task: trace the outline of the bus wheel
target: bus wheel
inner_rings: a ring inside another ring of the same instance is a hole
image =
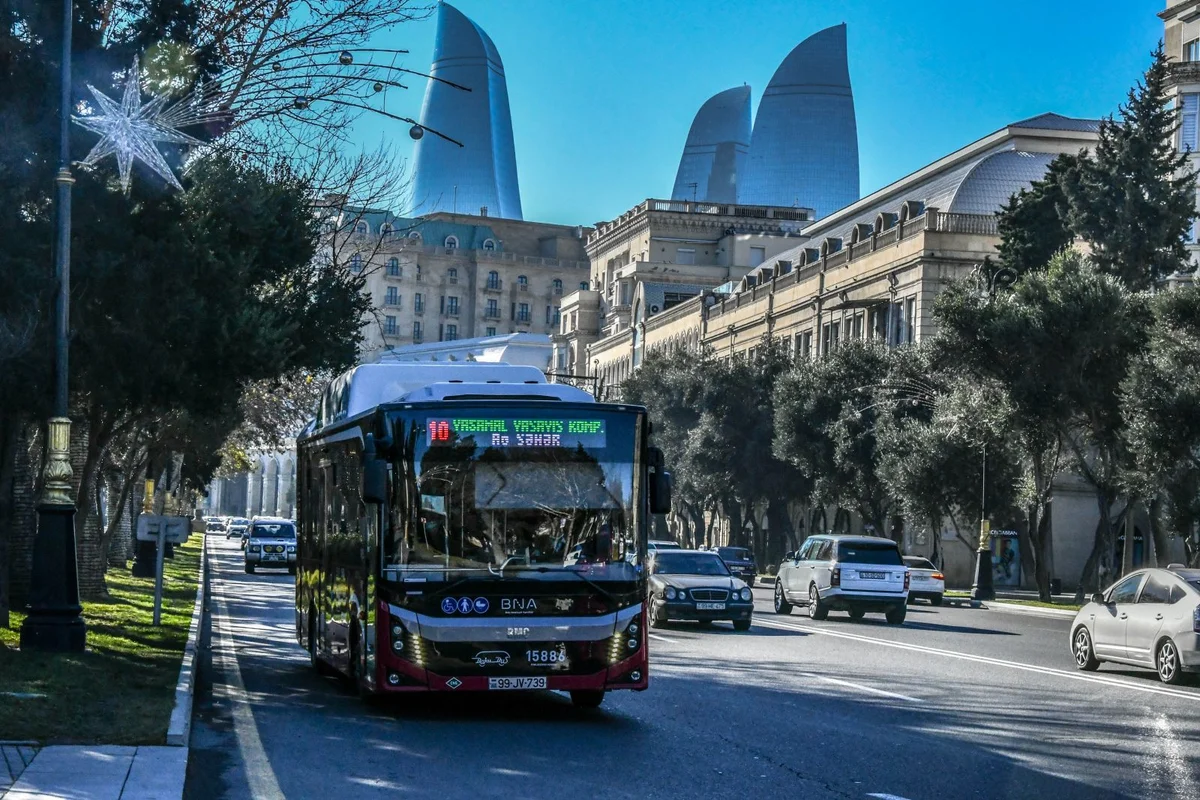
[[[599,707],[602,703],[604,698],[605,692],[601,690],[575,690],[570,692],[572,704],[577,708],[584,709],[594,709]]]

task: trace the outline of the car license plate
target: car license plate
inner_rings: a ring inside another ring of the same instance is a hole
[[[279,561],[283,560],[283,556],[276,554],[268,554],[264,556],[264,560],[271,561]]]
[[[726,604],[722,602],[697,602],[695,607],[699,610],[725,610]]]
[[[865,579],[882,580],[886,578],[886,573],[880,572],[860,572],[858,577]]]
[[[547,679],[543,676],[536,677],[495,677],[489,678],[488,685],[489,690],[534,690],[547,688]]]

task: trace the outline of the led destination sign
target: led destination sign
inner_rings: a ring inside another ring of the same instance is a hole
[[[496,447],[565,447],[604,448],[606,444],[606,425],[604,420],[596,419],[500,418],[490,417],[465,417],[461,418],[431,418],[427,420],[427,442],[429,446],[450,446],[468,437],[472,437],[476,445]]]

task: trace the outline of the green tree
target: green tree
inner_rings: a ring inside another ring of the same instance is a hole
[[[1030,188],[1021,190],[1004,204],[997,215],[1000,242],[997,248],[1001,261],[1021,275],[1031,271],[1044,269],[1054,254],[1070,245],[1075,237],[1068,224],[1068,201],[1062,185],[1079,169],[1079,156],[1065,154],[1054,158],[1042,179],[1033,182]]]
[[[1092,257],[1099,271],[1116,277],[1133,290],[1148,288],[1177,271],[1188,259],[1183,239],[1195,214],[1196,173],[1189,168],[1187,154],[1176,149],[1176,133],[1180,125],[1179,111],[1170,105],[1167,94],[1169,63],[1160,43],[1141,82],[1129,92],[1127,102],[1119,108],[1120,123],[1110,118],[1102,123],[1094,154],[1079,160],[1076,168],[1063,173],[1062,187],[1068,202],[1068,221],[1075,234],[1089,244]]]

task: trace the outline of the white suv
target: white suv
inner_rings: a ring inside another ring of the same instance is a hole
[[[816,535],[808,538],[799,551],[787,554],[778,571],[774,596],[775,613],[789,614],[794,604],[807,606],[811,619],[824,620],[830,610],[847,610],[852,620],[861,619],[867,611],[883,611],[889,624],[901,624],[905,620],[910,578],[896,543],[887,538],[832,535]]]
[[[286,568],[290,574],[296,575],[296,532],[295,523],[290,519],[267,517],[256,517],[250,523],[247,533],[247,543],[245,549],[245,573],[254,575],[256,568]]]

